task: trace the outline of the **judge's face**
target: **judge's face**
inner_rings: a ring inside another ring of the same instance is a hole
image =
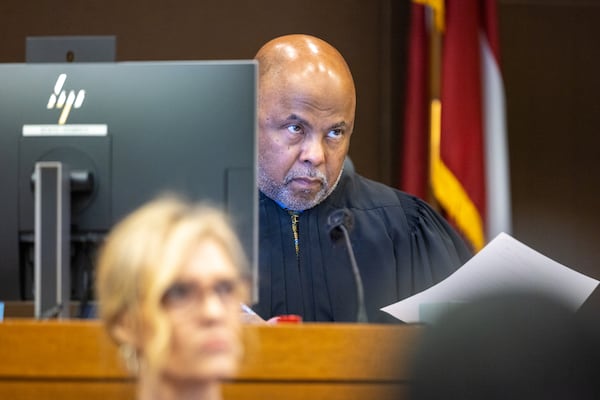
[[[163,298],[163,304],[172,328],[170,349],[163,373],[167,378],[177,381],[208,381],[231,377],[236,370],[242,353],[242,346],[240,336],[240,303],[243,299],[243,285],[238,271],[221,246],[211,239],[196,246],[187,264],[183,266],[173,285],[168,288]]]
[[[301,210],[312,208],[323,200],[332,192],[340,177],[345,157],[348,151],[354,120],[354,93],[347,83],[342,84],[325,74],[313,75],[308,79],[303,79],[302,75],[298,74],[287,78],[263,79],[260,84],[260,94],[258,119],[259,127],[259,187],[262,192],[290,209]]]

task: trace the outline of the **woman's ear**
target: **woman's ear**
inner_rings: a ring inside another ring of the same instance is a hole
[[[108,330],[113,339],[118,345],[120,354],[128,371],[134,375],[138,375],[140,366],[139,353],[140,338],[138,334],[139,332],[135,322],[130,313],[123,313]]]
[[[127,311],[119,317],[109,330],[110,334],[113,338],[118,344],[125,344],[133,347],[134,348],[138,348],[139,342],[139,338],[138,334],[137,325],[131,315]]]

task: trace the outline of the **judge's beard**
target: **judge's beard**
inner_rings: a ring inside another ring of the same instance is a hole
[[[268,197],[283,205],[287,209],[295,211],[303,211],[315,207],[329,196],[337,186],[343,171],[343,167],[333,185],[330,185],[325,175],[316,169],[308,167],[298,168],[290,170],[284,178],[283,184],[272,179],[259,165],[258,172],[258,185],[260,190]],[[307,177],[316,178],[321,181],[321,189],[314,194],[309,191],[294,192],[289,189],[289,182],[298,177]]]

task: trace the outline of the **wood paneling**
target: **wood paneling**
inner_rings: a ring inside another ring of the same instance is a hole
[[[399,326],[344,324],[296,324],[273,326],[245,326],[245,354],[238,376],[224,385],[224,399],[400,399],[406,395],[410,379],[409,360],[421,328],[413,325]],[[13,319],[0,324],[0,398],[13,400],[38,398],[85,399],[108,398],[112,400],[133,398],[135,382],[124,369],[116,348],[106,335],[99,321],[38,321]]]

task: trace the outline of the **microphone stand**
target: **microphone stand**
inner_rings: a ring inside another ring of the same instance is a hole
[[[357,322],[362,323],[367,323],[368,321],[364,297],[364,291],[362,279],[356,261],[352,245],[350,241],[349,232],[346,224],[352,226],[353,222],[353,217],[350,211],[345,209],[334,212],[330,215],[329,220],[330,232],[332,240],[335,240],[334,230],[338,229],[342,231],[346,246],[356,286],[357,300]]]

